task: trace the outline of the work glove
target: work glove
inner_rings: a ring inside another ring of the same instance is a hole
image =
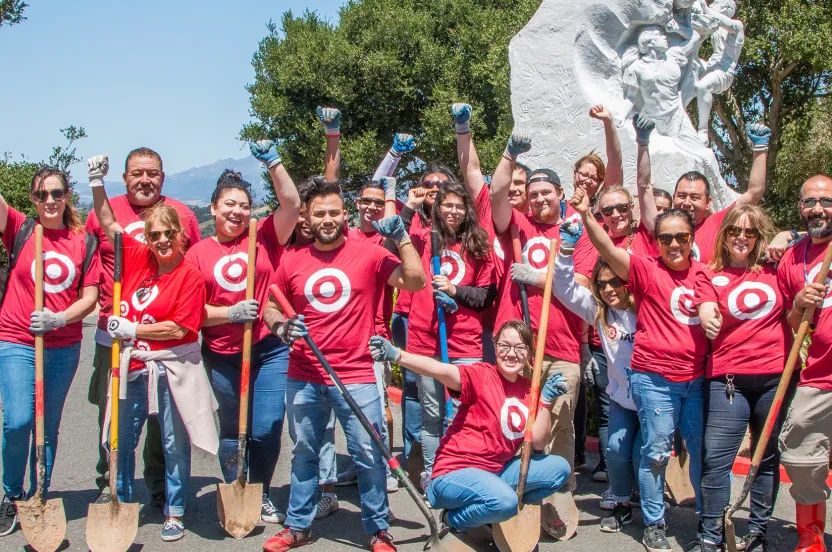
[[[304,315],[297,315],[285,319],[278,327],[275,333],[283,342],[290,346],[297,340],[305,337],[308,335],[308,331],[307,327],[303,321]]]
[[[441,306],[446,313],[451,314],[455,313],[458,309],[458,306],[455,300],[446,293],[442,291],[434,289],[433,292],[434,298],[438,305]]]
[[[597,361],[591,351],[588,343],[582,343],[580,355],[580,366],[582,369],[582,376],[585,385],[590,386],[594,385],[595,381],[595,374],[599,369]]]
[[[401,350],[395,347],[387,340],[380,336],[372,336],[369,341],[369,347],[371,355],[376,362],[399,362],[401,355]]]
[[[530,151],[531,147],[531,138],[528,134],[513,133],[510,137],[508,141],[504,156],[510,160],[515,161],[519,155]]]
[[[115,339],[126,340],[136,340],[136,331],[138,324],[137,322],[132,322],[123,317],[113,316],[109,316],[107,329],[110,336]]]
[[[572,222],[566,221],[561,224],[559,231],[561,243],[560,246],[560,253],[567,256],[571,255],[574,251],[575,245],[578,241],[583,233],[583,225],[578,222]]]
[[[336,108],[334,108],[318,106],[316,110],[317,115],[320,121],[325,126],[325,136],[340,136],[341,111]]]
[[[260,141],[249,143],[249,147],[252,155],[262,163],[269,169],[283,162],[282,161],[278,152],[276,144],[271,140],[260,140]]]
[[[396,188],[397,182],[396,178],[392,177],[385,176],[380,178],[379,178],[378,182],[383,186],[385,198],[385,201],[389,200],[396,201]]]
[[[402,154],[411,152],[415,149],[416,145],[414,137],[412,135],[405,133],[396,133],[389,153],[395,157],[400,157]]]
[[[647,146],[650,140],[650,135],[655,127],[654,122],[641,115],[640,113],[635,113],[632,119],[636,134],[636,142],[638,145]]]
[[[771,132],[769,128],[759,123],[754,123],[746,126],[746,133],[752,144],[752,151],[757,152],[761,152],[768,151],[770,136]]]
[[[109,163],[107,154],[103,154],[99,155],[95,155],[87,160],[88,167],[89,187],[104,187],[104,177],[107,175],[109,167]]]
[[[470,120],[472,112],[472,109],[470,105],[465,103],[455,103],[452,107],[452,113],[455,123],[457,134],[465,134],[470,132]]]
[[[382,220],[372,222],[374,229],[381,235],[386,238],[390,238],[401,247],[411,242],[410,237],[406,230],[403,222],[400,216],[396,215],[393,216],[380,219]]]
[[[30,316],[30,326],[29,330],[36,334],[43,334],[49,331],[66,326],[66,319],[63,312],[53,312],[46,308],[41,311],[33,311]]]
[[[255,322],[258,316],[259,306],[258,301],[253,299],[249,300],[244,300],[228,307],[228,321],[231,323],[238,323]]]
[[[529,265],[524,263],[512,263],[511,268],[511,277],[512,281],[529,286],[537,286],[539,280],[540,272]]]
[[[561,371],[556,371],[551,374],[542,388],[540,398],[540,405],[546,409],[550,409],[553,403],[556,398],[564,395],[569,392],[569,387]]]

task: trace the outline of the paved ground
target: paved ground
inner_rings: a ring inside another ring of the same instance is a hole
[[[94,467],[98,437],[94,409],[86,400],[92,353],[92,327],[86,327],[81,363],[64,412],[58,458],[53,477],[53,497],[63,498],[68,521],[67,538],[63,550],[86,550],[84,537],[87,506],[96,496]],[[179,550],[185,552],[205,552],[213,550],[255,551],[261,549],[262,543],[280,528],[275,525],[260,526],[246,539],[235,541],[224,534],[217,523],[215,489],[220,473],[217,459],[197,450],[193,457],[192,499],[189,505],[186,520],[188,535],[177,543],[164,543],[158,538],[163,516],[145,507],[141,510],[139,531],[132,551]],[[642,529],[640,511],[636,509],[636,522],[618,535],[600,533],[598,526],[602,513],[598,506],[598,496],[605,488],[586,475],[580,475],[576,500],[582,512],[580,526],[576,537],[567,542],[557,543],[547,539],[541,541],[540,550],[563,552],[614,550],[618,551],[643,550],[640,541]],[[356,487],[340,490],[341,511],[314,524],[314,532],[319,539],[311,550],[342,552],[365,549],[366,543],[361,524]],[[391,505],[399,520],[391,529],[402,552],[420,551],[427,535],[426,524],[404,489],[391,496]],[[793,551],[796,544],[796,534],[793,527],[793,504],[784,484],[770,528],[771,551]],[[668,513],[669,535],[675,551],[681,550],[693,537],[697,526],[694,509],[673,508]],[[276,473],[272,494],[275,504],[282,509],[286,507],[289,489],[290,443],[287,435],[283,435],[285,448]],[[0,539],[0,550],[19,550],[26,544],[22,532]],[[144,503],[148,498],[146,489],[141,481],[137,481],[137,501]],[[339,434],[337,443],[340,455],[345,453],[343,436]],[[400,412],[395,408],[396,430],[400,430]],[[738,492],[743,479],[734,480],[734,492]],[[137,459],[137,475],[142,473],[140,453]],[[740,520],[738,530],[741,535],[744,530],[744,522]],[[482,545],[482,550],[497,550],[492,546]],[[832,545],[832,538],[827,538],[827,546]],[[741,512],[740,517],[746,517],[747,512]],[[590,457],[590,466],[596,460]]]

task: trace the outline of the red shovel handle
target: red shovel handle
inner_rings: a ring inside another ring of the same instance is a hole
[[[269,288],[269,291],[271,294],[277,301],[283,311],[285,315],[289,317],[296,316],[296,312],[293,307],[289,301],[276,284],[272,284]]]

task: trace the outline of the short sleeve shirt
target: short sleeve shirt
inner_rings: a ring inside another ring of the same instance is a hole
[[[692,254],[694,258],[705,264],[710,263],[711,259],[712,261],[715,242],[719,229],[729,209],[735,205],[735,203],[725,209],[709,216],[695,228],[695,234],[694,243],[692,249]]]
[[[393,305],[394,287],[385,284],[384,295],[380,303],[376,319],[376,333],[388,339],[391,339],[391,332],[390,327],[393,311]],[[375,231],[367,233],[355,228],[349,235],[349,239],[353,239],[360,242],[364,242],[383,247],[385,238]]]

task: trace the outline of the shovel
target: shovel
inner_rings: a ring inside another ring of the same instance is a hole
[[[445,312],[442,306],[437,301],[436,305],[438,321],[438,329],[440,348],[441,361],[448,364],[449,360],[447,341],[447,332],[445,316]],[[441,274],[441,252],[439,248],[439,235],[435,229],[431,233],[431,261],[434,276]],[[453,415],[453,401],[449,396],[446,401],[446,420],[450,420]]]
[[[749,471],[741,492],[735,503],[726,507],[724,521],[724,538],[729,552],[737,552],[736,536],[733,517],[748,496],[757,474],[768,443],[776,423],[795,368],[800,357],[800,350],[806,336],[815,330],[812,322],[816,308],[813,304],[805,310],[797,332],[764,426],[753,455]],[[832,242],[827,248],[822,264],[815,283],[825,284],[832,261]]]
[[[444,540],[440,540],[436,521],[428,509],[420,495],[405,473],[398,461],[394,458],[349,392],[346,388],[312,338],[308,335],[303,338],[313,353],[332,380],[352,411],[388,464],[392,472],[411,497],[428,523],[430,533],[430,537],[423,550],[431,550],[439,552],[474,552],[473,549],[464,544],[449,533]],[[276,285],[271,285],[269,289],[284,313],[288,317],[295,316],[296,312],[289,301]]]
[[[246,483],[245,466],[247,439],[250,375],[250,363],[252,339],[252,322],[246,322],[244,328],[241,371],[239,425],[237,463],[238,471],[236,480],[230,484],[221,483],[217,485],[217,509],[220,522],[227,533],[234,538],[241,539],[251,532],[260,518],[263,489],[262,483]],[[250,300],[254,297],[257,221],[252,218],[249,223],[246,300]]]
[[[689,467],[689,455],[683,441],[677,432],[674,438],[674,455],[668,463],[666,470],[665,478],[668,489],[676,505],[681,506],[691,505],[695,500],[695,491],[690,480]]]
[[[518,224],[511,224],[510,229],[515,262],[521,263],[523,262],[522,253],[522,248],[520,240]],[[518,283],[520,293],[522,313],[524,323],[531,329],[530,313],[528,303],[528,295],[525,283]]]
[[[43,380],[44,358],[44,342],[42,334],[35,334],[35,421],[37,468],[37,489],[35,495],[27,501],[17,503],[18,519],[27,542],[38,552],[54,552],[63,542],[66,531],[66,519],[62,499],[43,500],[45,473],[44,385]],[[43,311],[43,227],[38,223],[34,229],[35,287],[35,311]]]
[[[516,492],[518,499],[518,511],[517,515],[494,526],[493,531],[494,540],[500,552],[529,552],[537,546],[540,534],[541,513],[540,505],[523,504],[523,499],[532,451],[532,430],[535,423],[538,407],[546,338],[554,272],[554,267],[557,250],[557,240],[552,239],[550,243],[549,256],[539,325],[531,384],[529,409],[523,442],[521,446],[521,464]],[[517,250],[520,240],[514,240],[516,226],[513,226],[512,237]]]
[[[112,345],[110,441],[109,466],[109,479],[111,500],[109,504],[93,504],[89,505],[86,529],[86,539],[91,552],[125,552],[132,544],[137,534],[139,511],[139,503],[120,503],[117,493],[118,459],[119,392],[120,376],[120,341],[114,338]],[[114,241],[114,264],[113,315],[120,315],[122,279],[122,259],[123,255],[122,234],[117,232]]]

